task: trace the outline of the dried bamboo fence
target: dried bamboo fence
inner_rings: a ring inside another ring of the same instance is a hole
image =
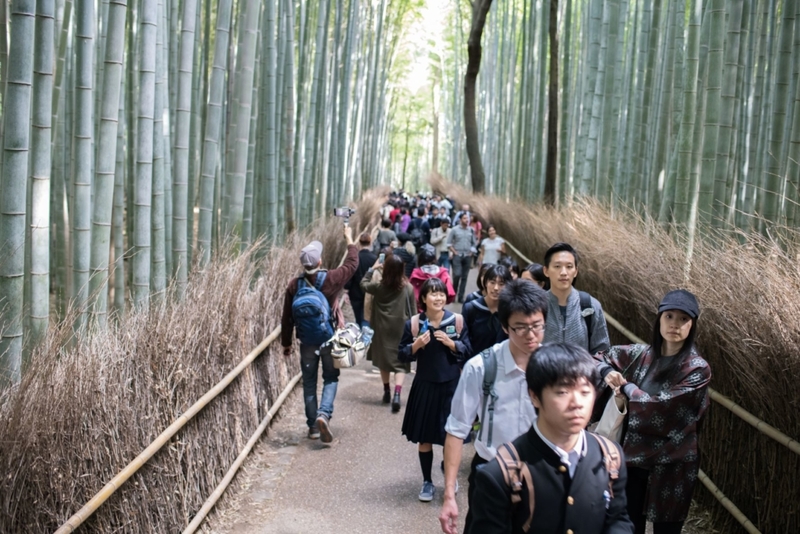
[[[178,532],[199,511],[208,512],[202,501],[204,494],[219,498],[221,484],[233,478],[227,467],[241,464],[236,452],[249,449],[277,411],[284,384],[295,385],[299,368],[298,358],[284,358],[272,340],[276,339],[283,301],[280,297],[289,278],[298,273],[297,251],[314,236],[324,242],[324,263],[334,265],[345,252],[341,221],[331,219],[270,249],[269,257],[260,259],[259,247],[238,256],[228,251],[203,271],[193,273],[183,302],[169,297],[148,313],[133,314],[110,331],[72,338],[71,321],[50,332],[47,342],[33,356],[33,364],[21,383],[0,393],[0,469],[7,474],[0,481],[0,532],[51,532],[69,517],[61,532],[70,532],[80,524],[84,532]],[[369,228],[371,214],[377,213],[383,191],[374,191],[362,198],[351,224],[358,229]],[[73,504],[86,501],[93,495],[92,511],[72,515]],[[231,371],[233,358],[258,345],[239,366],[240,372]],[[159,447],[150,441],[164,429]],[[214,377],[227,376],[212,389]],[[113,480],[100,493],[95,494],[106,480]],[[119,473],[129,463],[130,471]]]
[[[712,367],[714,389],[725,394],[715,393],[712,407],[704,421],[700,438],[703,470],[762,532],[774,533],[800,533],[800,486],[795,479],[800,467],[796,435],[800,437],[800,396],[796,387],[800,379],[800,291],[800,276],[794,248],[784,243],[800,243],[800,231],[782,230],[783,247],[758,236],[718,236],[714,243],[703,240],[696,242],[691,271],[685,272],[685,249],[672,235],[653,222],[628,213],[611,214],[604,206],[587,200],[559,209],[476,195],[436,177],[431,180],[434,190],[447,192],[462,202],[467,202],[485,224],[494,224],[500,236],[515,244],[526,257],[540,258],[553,242],[569,241],[581,254],[577,285],[598,298],[606,311],[634,332],[651,333],[657,305],[664,293],[676,287],[686,287],[697,295],[703,310],[697,345]],[[753,532],[755,527],[742,525],[708,492],[700,491],[694,497],[711,511],[714,528],[724,532]],[[612,342],[623,344],[628,340],[612,330]],[[752,416],[747,422],[736,414],[744,414],[744,405]]]

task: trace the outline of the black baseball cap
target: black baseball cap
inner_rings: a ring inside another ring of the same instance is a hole
[[[677,310],[685,312],[694,319],[698,317],[700,312],[696,297],[689,291],[683,289],[679,289],[668,292],[664,297],[658,307],[658,314],[670,310]]]

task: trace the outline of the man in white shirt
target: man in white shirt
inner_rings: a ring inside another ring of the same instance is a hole
[[[439,517],[442,529],[447,534],[456,534],[459,511],[455,498],[457,472],[461,461],[463,444],[477,416],[481,422],[481,429],[475,442],[476,455],[473,459],[469,477],[468,502],[471,502],[476,467],[490,461],[495,457],[497,445],[513,440],[530,429],[536,416],[528,392],[525,371],[532,352],[538,348],[544,336],[547,307],[547,294],[533,282],[520,279],[506,284],[500,295],[497,314],[503,328],[510,338],[497,344],[491,349],[496,362],[496,373],[493,385],[494,400],[489,399],[484,403],[483,385],[485,370],[483,355],[478,355],[469,360],[465,365],[452,401],[450,415],[445,426],[447,434],[444,450],[445,476],[444,503]],[[469,511],[465,520],[468,529],[471,519]]]

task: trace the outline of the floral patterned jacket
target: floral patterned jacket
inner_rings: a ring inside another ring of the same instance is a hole
[[[652,395],[638,388],[654,361],[649,345],[615,346],[605,352],[595,355],[600,373],[604,378],[611,371],[621,371],[629,383],[623,389],[629,400],[628,428],[623,445],[627,464],[648,469],[656,465],[686,462],[698,462],[698,447],[697,424],[710,404],[707,388],[711,378],[710,366],[693,348],[689,357],[683,359],[670,379],[661,383],[659,395]]]

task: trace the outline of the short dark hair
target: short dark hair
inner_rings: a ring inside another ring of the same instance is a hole
[[[420,310],[427,311],[427,307],[423,299],[430,293],[443,293],[446,297],[448,293],[446,284],[440,279],[434,277],[426,280],[422,285],[419,292],[418,305]]]
[[[584,348],[567,343],[551,342],[542,345],[533,353],[526,368],[526,380],[528,388],[541,400],[543,388],[560,384],[574,385],[583,377],[596,389],[600,383],[600,376],[592,356]]]
[[[550,261],[552,256],[560,252],[567,252],[572,254],[575,262],[575,266],[577,267],[579,262],[579,255],[576,249],[569,244],[562,242],[557,242],[546,251],[543,264],[545,267],[549,267]]]
[[[381,227],[384,228],[390,228],[392,224],[392,222],[388,219],[383,219],[381,222]]]
[[[499,260],[498,264],[503,266],[507,268],[510,273],[515,274],[518,278],[520,275],[520,269],[518,264],[513,258],[506,256]]]
[[[534,281],[544,284],[543,289],[548,290],[550,287],[550,283],[549,279],[544,274],[542,265],[537,263],[532,263],[525,267],[525,271],[526,271],[530,274]]]
[[[506,284],[500,294],[497,315],[503,327],[508,328],[510,316],[514,313],[521,313],[527,316],[537,312],[541,312],[545,320],[547,315],[548,299],[546,292],[535,284],[527,280],[517,279]]]
[[[419,248],[417,256],[417,266],[420,267],[426,265],[434,264],[437,259],[435,249],[430,244],[425,244]]]
[[[482,278],[482,284],[485,290],[487,282],[500,279],[507,283],[511,282],[513,278],[510,271],[503,265],[497,264],[489,264],[489,267],[485,271]]]
[[[371,244],[372,243],[372,239],[369,233],[362,233],[359,237],[359,244],[363,246],[367,246]]]

